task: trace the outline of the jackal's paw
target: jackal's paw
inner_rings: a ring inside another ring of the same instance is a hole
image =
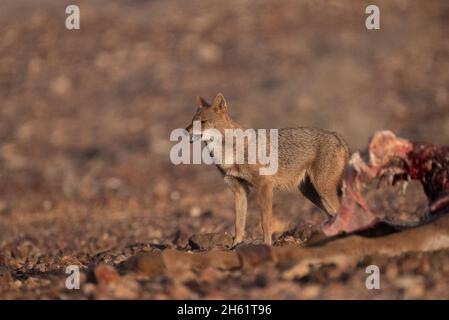
[[[240,246],[245,245],[262,245],[264,244],[271,245],[264,242],[263,239],[246,239],[248,240],[241,241],[237,243],[234,244],[231,248],[231,249],[235,249]]]
[[[241,239],[237,239],[235,237],[231,246],[231,250],[232,249],[245,242]]]

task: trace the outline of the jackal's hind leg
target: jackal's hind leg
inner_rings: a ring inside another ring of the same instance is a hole
[[[272,222],[272,217],[273,195],[273,187],[269,184],[262,184],[257,191],[258,204],[259,204],[261,216],[261,222],[262,226],[264,243],[268,245],[272,245],[272,232],[271,228]]]

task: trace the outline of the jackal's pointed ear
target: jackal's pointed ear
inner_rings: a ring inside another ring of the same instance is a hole
[[[223,94],[222,93],[218,93],[214,100],[213,104],[212,104],[217,110],[225,112],[227,111],[227,103],[225,99]]]
[[[200,109],[204,107],[209,107],[210,105],[210,103],[209,103],[203,98],[199,96],[197,96],[196,99],[196,101],[198,109]]]

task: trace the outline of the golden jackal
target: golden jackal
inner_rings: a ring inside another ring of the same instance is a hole
[[[259,170],[261,166],[260,162],[252,163],[241,163],[225,161],[220,161],[217,166],[235,196],[235,230],[234,245],[242,242],[244,237],[247,207],[247,198],[250,191],[254,190],[260,208],[264,242],[271,245],[272,239],[271,226],[273,189],[299,188],[303,195],[324,211],[331,217],[335,215],[340,205],[338,195],[341,186],[344,169],[349,157],[349,150],[347,144],[339,134],[315,128],[303,127],[278,129],[278,136],[277,146],[278,150],[277,171],[270,175],[261,175]],[[219,93],[211,104],[201,97],[197,98],[198,108],[190,124],[186,129],[189,133],[192,141],[195,135],[194,128],[195,121],[201,124],[200,137],[207,129],[215,129],[224,136],[226,130],[246,130],[229,117],[227,103],[223,95]],[[245,141],[243,149],[232,151],[248,153],[248,141]],[[224,141],[221,150],[225,150]],[[267,140],[267,144],[274,143]]]

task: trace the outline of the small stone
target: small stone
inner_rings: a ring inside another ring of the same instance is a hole
[[[11,272],[7,271],[3,272],[0,272],[0,286],[5,285],[7,285],[13,282],[14,280],[13,276],[12,276]]]
[[[189,238],[189,243],[192,249],[204,250],[209,250],[213,248],[222,248],[231,247],[233,240],[232,236],[226,233],[207,233],[205,234],[196,234]]]
[[[119,299],[135,299],[137,296],[138,291],[139,287],[137,282],[130,280],[125,280],[122,282],[113,283],[109,288],[114,298]]]
[[[392,281],[397,278],[399,273],[399,269],[397,265],[395,264],[388,264],[386,268],[386,270],[385,274],[388,280]]]
[[[175,283],[174,285],[169,288],[169,293],[170,299],[178,300],[183,299],[194,299],[196,298],[194,292],[191,291],[188,287],[184,285],[179,283]]]
[[[208,267],[211,267],[224,270],[234,269],[240,267],[240,261],[235,251],[214,250],[201,252],[185,252],[174,250],[164,250],[162,254],[166,267],[171,272],[180,272],[187,269],[196,270],[203,270]]]
[[[0,265],[0,276],[4,276],[2,275],[6,274],[10,272],[10,269],[8,267]]]
[[[60,76],[50,82],[50,91],[55,94],[58,95],[62,96],[69,92],[71,88],[72,84],[70,79],[64,76]]]
[[[145,253],[141,253],[134,256],[127,260],[122,264],[125,269],[133,271],[150,277],[153,276],[161,275],[165,273],[166,267],[161,253],[158,250],[157,252]]]
[[[202,211],[200,207],[196,206],[194,206],[190,208],[189,213],[191,217],[197,218],[201,216],[202,215]]]
[[[120,276],[115,268],[109,265],[103,264],[99,264],[101,265],[96,266],[94,272],[95,279],[96,281],[99,285],[111,283],[119,280]]]
[[[81,288],[84,294],[88,295],[92,295],[95,291],[96,288],[95,285],[94,285],[90,283],[85,283],[87,284],[84,284]]]
[[[265,262],[273,261],[273,257],[271,247],[263,244],[264,245],[242,245],[238,246],[236,250],[241,262],[244,267],[251,267],[259,265]]]
[[[317,299],[321,291],[321,287],[319,285],[313,284],[311,285],[309,285],[302,289],[303,298],[306,299]]]
[[[206,43],[202,45],[201,45],[198,50],[198,55],[201,60],[206,63],[215,63],[221,59],[222,57],[222,51],[220,47],[212,43]]]
[[[282,279],[289,280],[298,279],[302,278],[310,273],[310,268],[308,264],[306,264],[299,262],[301,263],[296,264],[282,273]]]
[[[309,243],[312,239],[315,243],[316,240],[320,241],[318,235],[323,235],[319,231],[315,229],[313,225],[306,223],[301,223],[301,224],[290,230],[283,233],[278,237],[275,235],[276,240],[275,243],[277,245],[283,245],[300,244]]]
[[[181,195],[178,191],[174,191],[170,193],[170,198],[172,201],[176,201],[180,200],[181,196]]]
[[[198,255],[202,254],[206,256],[209,262],[209,265],[212,267],[223,270],[228,270],[237,269],[241,267],[241,262],[238,254],[234,251],[214,250],[202,253],[198,253]]]
[[[29,278],[24,281],[24,282],[27,286],[28,287],[30,288],[35,287],[38,285],[39,281],[39,279],[35,277],[29,277]]]
[[[207,267],[199,273],[199,279],[202,281],[209,283],[213,283],[217,281],[220,277],[222,273],[215,268],[209,266]]]
[[[175,272],[180,271],[186,269],[203,269],[208,266],[209,262],[208,258],[203,255],[183,252],[177,250],[173,250],[169,249],[170,250],[164,250],[162,253],[163,260],[165,265],[171,272]]]
[[[123,183],[122,182],[119,178],[117,178],[111,177],[113,178],[108,178],[105,183],[105,188],[109,190],[115,190],[115,191],[120,189],[121,188]]]
[[[425,293],[424,279],[420,276],[404,276],[397,278],[395,281],[396,286],[404,290],[404,292],[405,298],[414,299],[420,298],[424,297]]]

